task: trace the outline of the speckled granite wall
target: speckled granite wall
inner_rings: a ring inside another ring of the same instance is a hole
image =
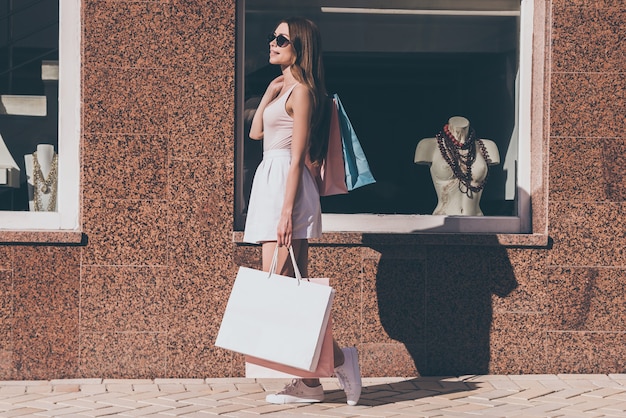
[[[83,227],[87,241],[82,245],[0,245],[0,379],[45,379],[69,377],[218,377],[243,375],[243,359],[212,345],[237,265],[259,266],[260,249],[233,243],[234,117],[234,63],[235,3],[230,0],[168,0],[156,1],[84,0],[83,73]],[[493,237],[463,237],[445,244],[393,237],[360,236],[355,246],[345,237],[329,237],[311,247],[311,274],[331,277],[336,288],[335,337],[342,343],[358,346],[365,376],[488,373],[626,373],[626,213],[624,183],[626,61],[621,43],[626,16],[626,2],[610,0],[555,0],[546,7],[546,116],[550,117],[540,144],[549,158],[549,182],[532,199],[547,211],[547,218],[538,211],[535,225],[546,226],[552,242],[548,247],[504,246]]]
[[[547,296],[542,312],[544,319],[546,358],[547,369],[571,372],[615,371],[624,373],[626,368],[626,234],[623,152],[625,148],[626,121],[624,114],[626,95],[626,57],[621,45],[626,21],[626,3],[621,0],[555,0],[553,4],[551,81],[550,182],[550,233],[555,245],[546,255],[544,278]]]

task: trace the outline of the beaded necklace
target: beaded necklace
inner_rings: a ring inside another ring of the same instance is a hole
[[[53,160],[52,160],[50,172],[47,179],[43,175],[37,156],[37,152],[33,152],[33,165],[34,171],[33,175],[34,195],[34,211],[43,211],[42,194],[50,194],[50,196],[46,210],[47,211],[55,211],[56,207],[57,193],[57,176],[58,154],[54,154]]]
[[[481,191],[484,187],[487,181],[487,176],[482,182],[476,186],[472,185],[472,166],[476,159],[476,144],[488,165],[492,163],[485,146],[482,140],[476,138],[475,130],[471,128],[469,136],[463,144],[451,133],[447,123],[440,132],[436,136],[439,149],[443,157],[452,170],[453,174],[459,181],[459,190],[469,197],[474,193]],[[461,150],[468,151],[462,154]]]

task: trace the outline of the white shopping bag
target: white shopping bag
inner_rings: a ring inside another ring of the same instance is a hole
[[[281,364],[260,359],[249,355],[245,356],[245,376],[249,378],[310,378],[331,377],[334,373],[334,355],[332,329],[332,315],[330,315],[324,335],[318,363],[314,371],[303,370]],[[308,278],[309,281],[321,285],[330,286],[330,282],[328,278]]]
[[[240,267],[225,311],[215,345],[232,351],[308,371],[314,371],[317,366],[335,292],[331,287],[314,283],[301,278],[295,260],[292,248],[289,249],[296,274],[296,279],[275,274],[275,261],[269,273],[245,267]],[[277,251],[273,256],[276,261]]]

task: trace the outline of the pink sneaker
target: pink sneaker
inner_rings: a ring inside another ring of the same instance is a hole
[[[309,403],[322,402],[324,398],[324,394],[322,385],[314,387],[310,387],[304,384],[301,379],[293,379],[291,383],[286,386],[282,391],[275,394],[266,395],[266,402],[274,404],[305,403]]]
[[[362,383],[358,359],[358,353],[355,347],[351,347],[347,348],[343,348],[342,351],[344,355],[344,363],[333,370],[339,381],[341,388],[345,391],[347,399],[347,404],[352,406],[356,405],[360,397],[362,387]]]

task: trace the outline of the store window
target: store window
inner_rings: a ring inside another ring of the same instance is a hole
[[[80,0],[51,1],[47,0],[18,2],[10,0],[0,0],[0,230],[77,230],[79,209],[80,61]]]
[[[530,232],[530,79],[532,24],[532,0],[390,0],[385,2],[362,0],[337,1],[303,0],[296,2],[277,0],[241,0],[238,45],[238,100],[236,228],[243,229],[252,176],[262,156],[261,144],[246,137],[255,106],[270,80],[279,74],[279,69],[268,64],[267,33],[272,31],[280,19],[295,15],[308,17],[317,23],[322,34],[327,89],[338,94],[355,128],[377,182],[343,195],[322,198],[324,231],[517,233]],[[444,126],[459,121],[469,123],[467,141],[475,140],[474,149],[453,152]],[[472,173],[483,172],[469,192],[461,179],[472,166],[462,164],[468,159],[475,160]],[[460,196],[473,202],[474,207],[453,208],[446,203]],[[453,180],[441,186],[441,174],[433,163],[445,164],[443,169]],[[443,193],[454,184],[452,197]],[[477,163],[482,159],[488,164],[484,167]],[[461,154],[460,163],[453,161]]]

